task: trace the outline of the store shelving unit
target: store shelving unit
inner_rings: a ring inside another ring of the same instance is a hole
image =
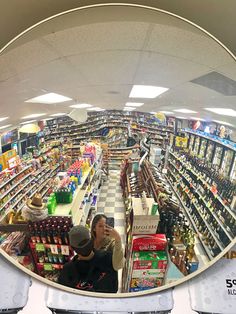
[[[200,158],[204,159],[209,165],[215,167],[223,176],[228,177],[232,180],[236,180],[236,144],[228,140],[223,139],[216,136],[211,135],[204,132],[191,130],[192,129],[183,129],[182,132],[184,132],[188,138],[188,145],[187,149],[192,153]]]
[[[195,230],[210,260],[216,255],[211,251],[212,243],[209,247],[202,238],[203,233],[209,233],[209,237],[214,241],[214,246],[217,246],[217,251],[221,251],[235,238],[235,233],[236,215],[225,203],[219,195],[214,195],[210,188],[212,188],[200,174],[196,172],[193,165],[191,165],[180,159],[181,155],[177,152],[170,152],[169,168],[167,176],[172,185],[175,189],[177,195]],[[212,200],[217,201],[221,204],[222,208],[227,211],[227,219],[231,221],[232,219],[232,224],[227,224],[223,222],[226,218],[222,217],[223,213],[215,207]],[[211,192],[210,197],[206,197],[210,195],[206,194]]]
[[[91,205],[90,201],[88,199],[88,195],[95,189],[96,191],[98,183],[96,179],[96,185],[93,179],[97,171],[101,171],[100,170],[102,163],[102,151],[98,155],[97,159],[83,175],[80,184],[77,188],[74,194],[72,203],[66,204],[58,204],[55,211],[54,216],[67,216],[71,215],[73,220],[73,225],[79,225],[83,219],[84,223],[85,222],[89,213]]]

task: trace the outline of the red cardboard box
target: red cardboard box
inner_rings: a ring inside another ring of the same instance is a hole
[[[133,238],[133,243],[132,250],[135,251],[163,251],[166,249],[167,243],[166,237],[165,234],[149,234],[147,235],[134,235]]]
[[[162,279],[161,279],[154,277],[149,277],[145,278],[136,278],[131,280],[130,287],[132,289],[136,288],[138,291],[137,287],[138,288],[141,290],[149,288],[149,289],[152,288],[158,287],[162,285]]]
[[[167,260],[167,255],[165,251],[153,251],[145,252],[139,251],[141,252],[133,252],[132,256],[133,266],[133,270],[138,269],[166,269],[168,261]]]
[[[164,278],[166,270],[164,269],[137,269],[132,271],[132,278],[138,278],[151,277],[160,278],[158,279]]]

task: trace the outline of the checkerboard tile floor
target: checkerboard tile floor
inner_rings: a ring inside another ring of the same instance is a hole
[[[125,221],[125,210],[123,201],[122,190],[120,186],[120,170],[110,170],[109,175],[106,181],[102,184],[101,189],[99,195],[97,212],[102,213],[110,217],[114,217],[115,225],[116,230],[119,232],[123,243],[125,246],[125,228],[126,230]]]

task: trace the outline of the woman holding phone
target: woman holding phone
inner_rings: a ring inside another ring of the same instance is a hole
[[[93,219],[91,226],[91,237],[93,241],[94,247],[97,251],[98,250],[112,251],[112,262],[114,270],[118,271],[118,270],[123,268],[124,264],[124,254],[121,241],[121,237],[117,231],[114,227],[114,218],[109,218],[103,214],[97,214]]]

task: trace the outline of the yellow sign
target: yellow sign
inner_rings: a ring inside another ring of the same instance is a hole
[[[175,141],[175,146],[180,147],[186,148],[187,147],[188,139],[187,137],[182,137],[176,136]]]

